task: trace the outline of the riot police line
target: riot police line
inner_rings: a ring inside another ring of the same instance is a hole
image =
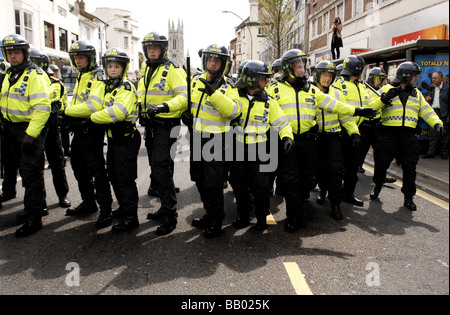
[[[137,159],[142,137],[135,124],[140,123],[145,129],[145,146],[147,150],[152,183],[161,201],[161,209],[148,213],[147,220],[159,220],[157,235],[167,235],[176,228],[178,215],[176,189],[173,181],[176,138],[182,121],[189,128],[190,156],[190,177],[197,187],[205,212],[203,217],[193,219],[192,226],[204,229],[204,237],[213,238],[221,234],[224,217],[224,181],[230,183],[236,198],[237,216],[232,225],[237,228],[250,226],[250,215],[254,212],[257,222],[254,228],[263,232],[267,227],[266,218],[269,213],[271,196],[275,180],[277,189],[286,201],[285,230],[290,233],[298,231],[302,226],[305,203],[313,189],[319,184],[320,192],[317,202],[322,205],[327,195],[331,203],[331,216],[336,220],[342,220],[341,201],[358,206],[365,204],[354,195],[360,163],[360,145],[365,136],[359,126],[365,122],[375,126],[375,187],[370,196],[371,201],[378,199],[390,163],[394,157],[401,161],[404,172],[404,207],[415,212],[415,168],[418,158],[415,131],[419,116],[441,133],[444,125],[414,86],[422,70],[416,63],[406,62],[400,65],[393,81],[379,89],[381,93],[371,94],[360,78],[365,64],[359,55],[345,58],[340,76],[333,62],[318,63],[312,83],[307,74],[307,57],[301,50],[291,49],[273,64],[273,72],[265,62],[249,60],[241,64],[238,80],[234,81],[227,77],[231,67],[230,56],[226,47],[212,44],[201,51],[203,72],[192,77],[189,67],[185,70],[167,57],[168,42],[165,36],[152,32],[145,36],[142,44],[146,60],[137,89],[126,78],[130,58],[119,48],[108,49],[102,58],[103,71],[97,64],[95,47],[84,41],[74,42],[69,51],[71,63],[79,72],[71,104],[62,105],[60,93],[52,98],[48,73],[48,57],[44,52],[32,63],[28,41],[14,33],[3,38],[1,49],[10,66],[6,72],[1,91],[0,107],[4,131],[2,136],[4,169],[13,174],[20,170],[25,188],[23,226],[14,233],[18,237],[26,237],[42,229],[42,216],[46,215],[45,191],[43,176],[45,143],[49,128],[49,118],[53,112],[73,134],[70,159],[82,201],[78,206],[72,208],[66,190],[58,194],[61,207],[67,207],[66,216],[79,217],[99,212],[96,228],[112,227],[112,233],[122,233],[138,227]],[[102,151],[105,134],[108,141],[106,162]],[[113,192],[120,207],[112,211]],[[52,145],[62,152],[61,138]],[[113,218],[120,218],[120,223],[112,225]]]

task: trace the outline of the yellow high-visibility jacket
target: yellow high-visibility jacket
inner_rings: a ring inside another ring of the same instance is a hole
[[[341,125],[344,127],[349,135],[356,134],[360,134],[358,127],[356,124],[355,117],[336,114],[327,112],[324,110],[318,110],[316,115],[317,117],[317,123],[319,127],[319,131],[330,133],[341,132]],[[332,97],[341,102],[345,102],[345,99],[341,91],[335,87],[330,86],[328,94]]]
[[[346,116],[353,116],[355,112],[355,107],[346,104],[322,92],[316,87],[312,85],[297,92],[289,82],[282,80],[272,85],[269,93],[276,98],[281,108],[289,120],[294,134],[302,134],[308,131],[317,124],[316,118],[317,110],[321,110]]]
[[[206,80],[207,73],[203,73],[203,74],[195,78],[192,83],[192,105],[191,112],[194,118],[194,130],[199,132],[218,133],[223,133],[230,130],[230,122],[240,114],[240,108],[241,106],[238,91],[226,82],[210,96],[206,93],[198,89],[206,87],[198,78],[202,78]]]
[[[52,104],[58,102],[62,103],[60,105],[59,111],[64,111],[68,106],[68,100],[67,91],[62,81],[57,78],[50,76],[51,83],[50,88],[50,97]]]
[[[133,123],[135,125],[139,115],[137,104],[137,96],[136,91],[132,83],[126,80],[122,84],[111,92],[105,94],[103,106],[103,109],[92,114],[90,118],[95,124],[112,124],[124,121]],[[110,129],[107,136],[112,137]],[[126,132],[125,135],[129,135]]]
[[[251,100],[245,95],[241,94],[240,99],[242,115],[237,130],[237,141],[244,143],[244,137],[246,145],[247,144],[259,143],[267,141],[267,132],[271,126],[277,129],[281,140],[286,137],[294,139],[289,121],[275,99],[271,96],[267,94],[267,101],[257,100]]]
[[[169,106],[170,112],[157,114],[156,117],[165,118],[179,118],[183,112],[187,109],[187,91],[186,74],[184,70],[169,60],[167,63],[159,65],[150,78],[150,67],[145,67],[145,74],[138,84],[138,97],[142,107],[142,116],[146,118],[146,112],[150,105],[157,105],[165,103]]]
[[[402,103],[398,96],[391,100],[392,105],[387,105],[383,104],[375,108],[377,110],[382,110],[382,126],[416,128],[420,116],[428,125],[430,125],[433,129],[437,123],[443,125],[443,123],[433,109],[428,103],[420,91],[415,87],[411,95],[410,95],[405,106]],[[382,92],[386,92],[394,86],[389,84],[382,87]]]
[[[357,82],[353,82],[349,80],[345,80],[343,77],[339,77],[334,83],[333,86],[334,86],[341,90],[345,98],[347,104],[351,105],[355,107],[370,107],[374,108],[376,102],[381,105],[381,101],[378,101],[379,97],[373,100],[371,98],[368,92],[368,90],[364,85],[364,84],[358,81]],[[358,127],[366,118],[357,116],[356,121]]]
[[[33,138],[37,138],[47,122],[51,112],[50,91],[50,86],[48,76],[38,67],[32,65],[25,69],[19,79],[11,87],[10,83],[11,73],[7,73],[2,85],[0,95],[0,110],[4,119],[13,123],[18,123],[27,122],[29,123],[26,133]]]
[[[103,102],[105,87],[105,85],[102,80],[102,72],[97,70],[98,71],[84,73],[80,73],[77,79],[73,94],[73,98],[71,104],[66,108],[65,113],[68,116],[79,118],[89,118],[93,112],[94,113],[103,109]]]

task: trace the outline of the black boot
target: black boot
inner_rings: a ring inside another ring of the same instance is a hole
[[[372,200],[376,200],[378,198],[382,188],[382,186],[378,186],[376,185],[373,189],[370,194],[370,199]]]
[[[343,220],[343,215],[341,211],[340,206],[339,204],[332,204],[331,207],[331,215],[333,219],[338,221]]]
[[[318,195],[316,200],[317,204],[322,205],[325,203],[326,197],[327,192],[321,190]]]
[[[160,226],[159,225],[156,231],[156,234],[160,236],[167,235],[171,233],[176,227],[177,223],[177,214],[172,215],[165,216],[162,218],[162,222]]]
[[[207,216],[202,217],[204,218],[194,218],[191,224],[191,226],[198,228],[205,229],[211,224],[211,223]]]
[[[126,219],[120,223],[117,224],[113,226],[111,231],[116,234],[121,233],[135,229],[139,227],[139,222],[137,218],[129,220],[127,219]]]
[[[261,232],[267,229],[267,218],[265,215],[264,217],[258,218],[257,217],[257,222],[255,226],[252,228],[255,229],[257,231],[261,231]]]
[[[62,197],[60,198],[59,199],[59,206],[63,208],[67,208],[71,207],[71,202],[66,198],[68,197]]]
[[[221,232],[222,232],[221,227],[222,229],[222,222],[220,221],[211,221],[210,226],[207,227],[204,233],[204,236],[207,238],[214,238],[220,236]]]
[[[241,215],[232,223],[232,226],[238,229],[241,229],[249,226],[250,225],[250,221],[249,216]]]
[[[96,224],[96,228],[99,229],[101,229],[110,226],[112,222],[112,215],[106,214],[100,214],[97,220]]]
[[[405,195],[404,202],[404,206],[411,211],[415,211],[417,210],[417,206],[416,205],[413,201],[413,197],[406,197]]]
[[[301,227],[301,223],[299,219],[297,218],[287,218],[285,222],[284,227],[285,231],[289,233],[293,233],[297,232],[300,228]]]
[[[91,204],[88,204],[84,202],[83,201],[80,205],[75,208],[70,208],[66,210],[66,216],[81,216],[88,215],[94,213],[98,211],[97,205],[95,203]]]
[[[118,208],[112,211],[112,217],[114,218],[123,219],[125,215],[124,210],[119,206]]]
[[[41,229],[42,227],[42,223],[40,219],[32,219],[34,220],[29,220],[20,228],[15,232],[15,237],[20,238],[26,237],[31,235],[35,233]]]
[[[347,196],[343,196],[343,201],[347,203],[349,203],[356,206],[362,207],[364,206],[364,202],[363,201],[358,199],[353,195],[345,195]]]
[[[147,216],[147,220],[159,220],[163,219],[163,215],[161,211],[161,207],[159,210],[154,213],[148,213]]]

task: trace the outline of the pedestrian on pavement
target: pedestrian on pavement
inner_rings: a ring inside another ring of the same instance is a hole
[[[141,143],[141,136],[136,126],[139,113],[137,105],[137,95],[134,85],[126,79],[130,60],[127,54],[121,48],[112,48],[107,50],[102,58],[102,64],[105,70],[105,79],[103,109],[92,114],[89,119],[95,124],[105,125],[107,129],[108,144],[107,157],[107,169],[109,178],[120,208],[114,212],[121,215],[122,221],[112,227],[112,233],[120,233],[139,227],[138,214],[138,205],[139,197],[136,183],[137,175],[137,161]],[[103,220],[103,227],[110,225],[111,221]]]
[[[339,115],[327,112],[323,109],[317,111],[316,118],[319,128],[317,142],[317,157],[318,157],[316,178],[320,191],[317,199],[317,203],[323,205],[328,191],[328,198],[331,204],[331,215],[334,220],[343,220],[343,215],[340,208],[342,200],[342,182],[344,170],[344,165],[340,138],[342,133],[346,132],[354,139],[353,144],[358,145],[360,140],[358,136],[360,133],[354,117]],[[316,65],[314,76],[314,84],[324,93],[329,95],[339,101],[345,101],[345,98],[340,90],[331,84],[335,81],[336,73],[336,68],[332,62],[328,61],[322,61]]]
[[[340,17],[336,17],[333,23],[332,28],[332,39],[331,46],[332,56],[333,60],[341,58],[340,57],[340,48],[343,47],[342,34],[342,30],[343,28],[342,23]]]
[[[411,211],[416,211],[418,206],[412,201],[416,193],[416,166],[419,159],[419,146],[415,132],[419,118],[423,119],[439,133],[443,132],[443,124],[433,109],[427,102],[421,92],[414,86],[422,71],[417,63],[411,62],[403,62],[397,69],[396,75],[392,82],[395,86],[388,84],[382,88],[383,93],[380,98],[385,105],[379,104],[374,108],[378,110],[382,108],[382,122],[381,133],[374,153],[375,169],[373,180],[376,185],[370,194],[371,201],[377,199],[381,191],[386,176],[386,172],[390,164],[394,158],[400,162],[403,172],[403,183],[402,192],[404,195],[404,206]]]
[[[301,227],[303,212],[302,204],[309,198],[310,191],[315,187],[315,175],[317,155],[316,150],[316,140],[318,129],[316,118],[317,110],[323,110],[334,113],[349,116],[362,116],[373,117],[377,114],[374,109],[350,106],[337,100],[329,95],[323,93],[316,87],[311,85],[306,74],[307,60],[306,54],[300,50],[291,49],[282,56],[283,75],[276,83],[271,86],[270,95],[274,96],[290,121],[294,136],[295,144],[294,149],[283,156],[279,173],[285,190],[286,212],[285,230],[290,233],[296,232]]]
[[[45,161],[44,149],[47,130],[47,122],[51,113],[50,88],[46,76],[43,70],[33,64],[30,59],[29,44],[21,35],[14,34],[6,36],[2,41],[1,48],[3,55],[11,66],[7,71],[0,93],[0,108],[4,129],[2,143],[5,154],[3,155],[5,168],[9,167],[19,169],[25,190],[24,199],[24,208],[26,219],[26,223],[15,232],[15,237],[25,237],[35,233],[42,228],[42,213],[45,201],[44,165]]]
[[[146,35],[142,43],[147,66],[144,76],[140,81],[138,87],[139,101],[142,107],[142,113],[141,118],[145,125],[146,135],[145,145],[148,152],[152,176],[150,187],[154,185],[157,190],[161,203],[161,207],[158,211],[148,214],[147,219],[155,219],[161,222],[156,231],[157,235],[167,235],[175,229],[177,224],[177,201],[176,190],[173,179],[174,173],[174,162],[170,151],[177,139],[170,136],[174,127],[179,129],[181,113],[187,109],[187,92],[186,73],[179,65],[169,59],[167,55],[168,43],[166,36],[152,32]]]
[[[191,113],[193,117],[193,134],[191,138],[191,153],[190,170],[191,180],[196,183],[206,214],[203,218],[195,218],[192,223],[193,226],[205,229],[204,236],[208,238],[218,237],[221,233],[222,223],[225,216],[224,209],[224,199],[223,186],[225,170],[225,135],[231,129],[230,125],[232,120],[238,117],[240,113],[240,104],[238,92],[224,79],[224,73],[230,60],[230,55],[225,47],[214,44],[207,47],[202,54],[203,73],[199,76],[195,77],[192,83],[192,104]],[[197,156],[199,151],[202,156]]]
[[[44,71],[49,80],[50,86],[51,113],[47,123],[48,131],[45,143],[45,153],[52,173],[53,183],[59,202],[59,206],[63,208],[68,208],[71,206],[71,202],[66,198],[69,191],[69,187],[65,170],[66,162],[61,140],[59,116],[64,101],[67,102],[67,97],[64,99],[65,92],[64,87],[59,79],[50,76],[48,72],[50,60],[48,56],[45,52],[36,49],[32,49],[30,53],[30,60]],[[46,203],[44,208],[47,208]]]
[[[439,142],[441,143],[441,159],[448,159],[449,141],[449,84],[443,81],[443,74],[441,71],[433,72],[432,79],[432,84],[428,93],[425,99],[432,107],[444,124],[445,133],[441,136],[439,136],[436,130],[432,128],[430,130],[428,151],[426,155],[422,157],[426,159],[430,158],[434,158]]]
[[[345,102],[352,106],[364,108],[371,108],[374,102],[381,103],[378,97],[372,101],[367,89],[360,79],[365,63],[362,57],[352,55],[345,58],[342,71],[339,79],[333,85],[341,90],[345,98]],[[354,139],[347,133],[341,133],[341,138],[342,150],[344,157],[344,169],[343,202],[349,203],[356,206],[363,207],[365,202],[354,196],[355,191],[358,180],[358,172],[359,162],[358,157],[360,146],[355,144]],[[363,116],[355,119],[358,126],[365,120]]]
[[[88,118],[94,113],[103,110],[103,103],[105,88],[103,81],[103,70],[98,68],[96,60],[96,50],[91,44],[84,41],[78,41],[73,43],[69,51],[72,66],[78,69],[79,73],[74,90],[72,102],[65,111],[65,121],[69,123],[73,136],[71,147],[71,163],[74,174],[77,181],[82,200],[81,204],[74,208],[69,208],[66,212],[66,216],[83,216],[98,212],[97,202],[100,208],[100,212],[96,224],[96,228],[103,228],[111,223],[112,201],[111,188],[107,173],[103,152],[105,133],[105,127],[87,123]]]
[[[232,225],[237,228],[246,228],[250,223],[250,214],[252,210],[250,195],[250,189],[254,196],[254,208],[257,221],[255,229],[259,231],[265,230],[267,226],[266,219],[270,209],[270,172],[266,172],[261,169],[264,164],[268,165],[269,161],[262,161],[259,152],[268,152],[268,138],[267,134],[271,127],[275,127],[284,145],[284,151],[287,152],[292,149],[294,139],[289,121],[274,98],[268,95],[265,89],[270,82],[272,75],[267,65],[260,61],[249,61],[243,68],[241,79],[235,84],[239,92],[242,114],[237,126],[237,142],[241,144],[236,146],[243,150],[244,161],[235,161],[230,164],[230,182],[236,199],[238,216]],[[278,150],[270,153],[271,159],[278,159]]]

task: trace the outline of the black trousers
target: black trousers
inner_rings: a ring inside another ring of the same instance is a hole
[[[177,206],[177,199],[173,177],[174,173],[174,162],[172,158],[171,151],[178,138],[171,138],[171,132],[173,128],[177,128],[180,124],[180,119],[164,119],[158,118],[158,121],[154,120],[150,123],[145,123],[146,133],[146,138],[145,145],[150,156],[151,175],[152,185],[158,188],[161,204],[161,214],[163,215],[172,216],[176,214]]]
[[[416,187],[415,183],[416,177],[416,168],[419,158],[420,147],[414,132],[413,128],[392,127],[388,129],[382,128],[382,130],[374,153],[375,169],[373,180],[375,184],[380,187],[383,185],[386,174],[391,162],[395,158],[401,165],[403,172],[403,182],[402,193],[407,197],[413,197],[416,193]]]
[[[111,189],[106,169],[106,165],[103,152],[105,135],[105,130],[97,127],[93,127],[87,130],[83,128],[74,128],[74,133],[71,146],[72,150],[71,155],[71,163],[81,196],[84,203],[93,204],[97,201],[101,213],[106,215],[111,213],[112,200]]]
[[[139,197],[136,182],[137,176],[137,161],[141,143],[141,137],[140,133],[137,129],[132,135],[119,139],[108,138],[107,167],[108,175],[116,197],[120,207],[123,211],[127,220],[137,219]]]
[[[341,148],[340,133],[321,133],[317,140],[317,158],[318,158],[316,179],[317,179],[320,190],[324,191],[328,191],[328,198],[332,204],[339,205],[342,201],[342,183],[344,168],[343,158]]]
[[[266,172],[262,172],[260,169],[262,163],[258,161],[236,161],[230,163],[230,181],[236,200],[238,214],[242,217],[248,217],[252,209],[249,192],[251,191],[255,198],[254,202],[255,214],[256,218],[265,218],[270,212],[270,178],[272,173]]]
[[[62,145],[60,130],[60,128],[57,123],[56,116],[51,115],[48,124],[49,125],[48,132],[45,143],[45,152],[52,174],[53,182],[56,193],[59,198],[63,198],[67,196],[69,189],[65,169],[66,162]]]
[[[220,143],[220,147],[212,145],[210,153],[219,155],[220,159],[205,160],[203,153],[198,160],[193,158],[193,141],[200,141],[200,147],[203,152],[204,146],[208,146],[210,141],[217,141],[217,137],[222,137],[223,141],[224,141],[224,135],[211,135],[211,138],[202,138],[198,135],[193,137],[191,133],[191,148],[190,171],[191,180],[195,182],[199,192],[207,216],[210,221],[222,222],[225,216],[224,211],[224,200],[223,185],[226,163],[224,159],[224,142]]]
[[[301,207],[304,201],[309,198],[310,191],[314,188],[315,173],[317,157],[316,150],[316,140],[315,135],[307,133],[305,135],[295,136],[295,147],[288,153],[283,155],[280,165],[280,175],[284,190],[286,205],[286,214],[288,218],[295,218],[301,214]]]
[[[341,132],[341,147],[343,155],[344,165],[344,171],[343,196],[352,196],[356,188],[356,185],[358,181],[358,168],[359,166],[357,158],[358,150],[360,149],[352,147],[352,142],[350,137],[347,132]]]
[[[379,124],[379,120],[374,121],[367,121],[362,123],[359,127],[360,132],[361,136],[361,142],[358,148],[357,157],[356,156],[358,166],[363,166],[364,162],[371,145],[374,150],[375,150],[379,135],[379,128],[381,127]]]
[[[20,176],[22,177],[22,183],[25,189],[24,200],[24,206],[25,214],[32,220],[40,220],[45,203],[45,195],[44,170],[45,159],[44,150],[45,139],[47,132],[47,127],[44,128],[41,133],[34,141],[34,148],[32,152],[26,152],[22,150],[22,142],[25,135],[25,132],[28,127],[28,123],[12,123],[4,126],[3,137],[2,142],[4,151],[3,160],[5,168],[13,170],[19,169]]]

